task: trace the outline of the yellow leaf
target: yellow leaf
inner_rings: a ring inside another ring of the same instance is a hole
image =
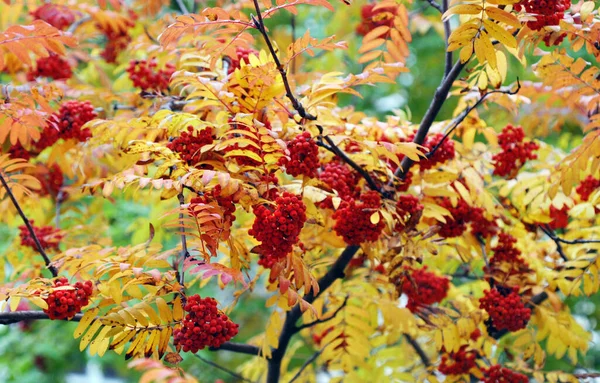
[[[482,5],[474,4],[461,4],[450,8],[442,16],[442,21],[446,21],[450,17],[455,14],[462,15],[469,14],[473,15],[481,13],[483,9]]]
[[[374,212],[370,217],[370,222],[374,225],[378,224],[380,220],[380,213],[378,212]]]
[[[587,1],[582,4],[580,11],[581,19],[584,20],[592,13],[595,7],[595,2],[593,1]]]
[[[77,326],[74,333],[74,337],[75,339],[80,337],[84,332],[87,327],[91,324],[97,314],[99,310],[100,309],[94,308],[96,309],[91,309],[85,312],[83,316]]]
[[[518,18],[514,15],[502,9],[496,7],[492,7],[488,6],[485,9],[487,16],[497,21],[502,22],[511,26],[518,28],[522,25]]]
[[[502,27],[488,19],[484,19],[483,23],[488,33],[494,38],[504,45],[511,48],[516,48],[517,44],[515,37]]]

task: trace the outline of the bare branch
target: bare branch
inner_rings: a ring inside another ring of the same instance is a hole
[[[347,295],[343,302],[331,315],[326,318],[324,318],[318,319],[312,322],[301,325],[296,328],[296,332],[298,332],[304,329],[309,328],[321,323],[324,323],[336,317],[339,312],[347,305],[347,302],[349,297]]]
[[[540,229],[555,243],[559,256],[566,262],[569,260],[564,251],[562,247],[561,242],[549,226],[545,225],[539,225]]]
[[[190,255],[187,248],[187,243],[184,224],[183,219],[184,215],[182,210],[179,215],[182,233],[181,236],[181,243],[182,249],[179,262],[181,267],[181,271],[179,273],[179,283],[184,286],[185,277],[184,273],[185,261]],[[178,194],[178,198],[180,207],[185,204],[185,199],[182,191]]]
[[[453,52],[448,50],[449,43],[449,39],[451,34],[450,20],[449,18],[443,22],[444,30],[445,45],[446,49],[445,56],[445,66],[444,77],[448,76],[452,68],[453,62]],[[443,0],[441,14],[445,13],[448,9],[448,0]]]
[[[587,240],[583,239],[569,240],[564,239],[559,237],[553,232],[551,228],[546,225],[546,227],[544,227],[540,225],[540,227],[544,233],[548,235],[550,238],[556,242],[567,244],[599,244],[600,240],[593,240],[595,239]]]
[[[251,355],[258,356],[260,355],[260,349],[256,346],[241,343],[225,342],[220,347],[216,348],[209,348],[210,351],[218,351],[222,350]]]
[[[49,319],[48,315],[42,311],[16,311],[12,312],[0,312],[0,325],[7,325],[23,321],[30,320],[42,320]],[[77,314],[69,321],[73,321],[77,322],[81,320],[83,314]]]
[[[431,362],[429,358],[417,341],[408,334],[404,332],[404,337],[417,353],[419,356],[423,364],[427,367],[431,366]]]
[[[214,362],[204,358],[197,354],[194,354],[194,356],[203,362],[220,370],[226,373],[239,380],[252,383],[252,381],[233,371],[229,369]]]
[[[57,277],[58,273],[57,269],[51,265],[51,261],[48,256],[45,252],[29,220],[28,220],[6,181],[1,172],[0,173],[0,181],[7,192],[8,196],[17,210],[20,216],[27,228],[36,246],[38,252],[42,257],[47,267],[51,272],[53,277]]]

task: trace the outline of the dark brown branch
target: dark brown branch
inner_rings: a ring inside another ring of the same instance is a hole
[[[587,240],[583,239],[569,240],[564,239],[559,237],[554,233],[550,227],[546,226],[547,227],[540,226],[541,230],[546,234],[552,239],[556,242],[573,245],[571,244],[600,244],[600,240]]]
[[[404,333],[404,337],[417,353],[419,356],[422,362],[426,367],[430,367],[431,366],[431,362],[429,358],[416,340],[406,333]]]
[[[210,351],[218,351],[223,350],[250,355],[259,356],[260,354],[260,349],[256,346],[241,343],[225,342],[218,348],[209,348]]]
[[[453,52],[448,50],[449,43],[449,39],[451,34],[450,20],[449,18],[443,22],[444,30],[444,35],[445,41],[444,41],[446,49],[445,54],[445,66],[444,77],[447,77],[450,72],[452,68],[453,62]],[[442,9],[441,13],[444,14],[448,9],[448,0],[442,0]]]
[[[181,236],[181,244],[182,248],[181,253],[179,260],[181,271],[179,271],[179,283],[184,287],[185,275],[185,270],[184,272],[185,265],[185,261],[190,255],[187,248],[187,243],[184,224],[183,219],[184,215],[182,210],[179,215],[182,233]],[[178,194],[178,198],[180,207],[185,204],[185,199],[182,191]]]
[[[252,15],[252,19],[255,27],[262,35],[280,74],[286,91],[286,95],[294,108],[303,119],[312,120],[313,122],[317,118],[306,111],[303,106],[294,95],[291,89],[285,68],[281,63],[276,52],[269,36],[267,33],[266,29],[258,1],[259,0],[253,0],[257,14],[256,18]]]
[[[476,103],[471,106],[464,109],[461,113],[454,121],[451,126],[447,131],[444,136],[436,146],[428,153],[426,155],[427,158],[431,158],[435,153],[443,144],[449,137],[456,128],[463,122],[465,118],[485,100],[489,95],[499,93],[510,95],[515,95],[520,91],[521,87],[519,79],[517,77],[517,86],[514,91],[508,90],[495,90],[488,92],[479,98]]]
[[[331,315],[326,318],[324,318],[318,319],[312,322],[304,324],[300,326],[296,327],[296,332],[298,332],[304,329],[312,327],[318,324],[324,323],[335,318],[340,311],[347,305],[348,297],[346,297],[343,302]]]
[[[569,260],[564,251],[562,247],[561,243],[550,227],[542,225],[539,225],[540,229],[555,243],[559,256],[566,262]]]
[[[45,252],[30,222],[24,213],[1,172],[0,173],[0,181],[5,189],[9,197],[27,228],[36,246],[38,252],[42,257],[47,267],[51,272],[53,277],[57,277],[58,273],[57,269],[51,265],[51,262],[48,256]]]
[[[252,381],[233,371],[212,361],[211,361],[200,356],[201,355],[194,354],[194,356],[203,362],[222,371],[239,380],[252,383]]]
[[[268,363],[267,383],[278,383],[280,377],[281,363],[292,336],[296,333],[296,322],[300,319],[302,312],[299,305],[295,305],[291,310],[287,312],[286,316],[279,339],[278,347],[272,352],[272,356]],[[316,298],[330,287],[336,280],[344,277],[344,272],[348,264],[361,247],[352,245],[345,248],[333,265],[323,277],[319,279],[319,293],[315,295],[312,291],[303,298],[309,303],[313,303]]]
[[[13,312],[0,312],[0,325],[7,325],[23,321],[30,320],[42,320],[49,319],[48,315],[42,311],[17,311]],[[77,322],[81,320],[83,314],[77,314],[70,320]]]
[[[442,107],[454,82],[458,77],[466,64],[458,60],[454,65],[449,74],[443,78],[439,86],[436,90],[430,105],[424,116],[419,128],[413,140],[414,143],[421,145],[423,144],[430,128]],[[414,163],[407,155],[402,161],[400,166],[396,171],[393,177],[388,184],[390,188],[394,182],[394,178],[400,178],[402,181]]]

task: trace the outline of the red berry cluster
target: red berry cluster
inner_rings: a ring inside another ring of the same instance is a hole
[[[61,169],[56,163],[51,166],[46,168],[46,172],[38,173],[36,176],[40,182],[41,186],[40,193],[39,191],[40,196],[45,196],[49,195],[55,197],[58,195],[60,190],[64,183],[64,176]]]
[[[526,327],[531,315],[531,310],[524,305],[521,298],[518,294],[518,287],[510,288],[511,287],[497,286],[499,287],[484,291],[484,296],[479,300],[481,308],[487,311],[491,320],[492,329],[499,330],[507,329],[509,331],[517,331]]]
[[[270,268],[278,261],[283,258],[292,251],[293,246],[299,241],[299,234],[306,220],[306,208],[301,198],[288,192],[283,192],[283,194],[275,199],[276,206],[273,211],[269,207],[262,205],[255,206],[253,210],[256,217],[249,234],[261,242],[261,244],[256,250],[260,255],[259,264],[266,268]]]
[[[191,166],[196,164],[201,161],[202,157],[201,149],[203,146],[212,144],[214,140],[213,135],[213,130],[210,128],[206,128],[198,132],[196,132],[193,126],[188,126],[187,131],[183,131],[179,136],[167,144],[167,146],[171,151],[179,153],[181,159]]]
[[[227,196],[226,197],[221,195],[221,186],[217,185],[215,188],[206,193],[202,196],[192,198],[190,202],[190,209],[193,215],[194,214],[194,210],[193,206],[199,204],[209,204],[214,201],[222,208],[223,212],[223,221],[233,223],[236,218],[234,214],[236,210],[236,207],[233,201],[233,195]]]
[[[93,283],[89,280],[84,283],[78,282],[74,285],[72,290],[63,290],[53,291],[45,300],[49,307],[43,310],[51,320],[56,320],[71,319],[84,307],[89,304],[89,298],[93,292]],[[62,287],[71,286],[66,277],[61,277],[54,281],[54,287]]]
[[[183,351],[195,353],[207,347],[212,347],[217,348],[234,337],[238,332],[239,325],[234,323],[223,313],[217,309],[217,301],[210,297],[202,298],[197,294],[187,298],[187,302],[184,308],[187,313],[182,322],[182,328],[176,328],[173,332],[175,347],[182,347]]]
[[[483,383],[528,383],[529,379],[527,376],[503,367],[500,365],[494,365],[489,368],[483,370],[484,374]]]
[[[37,150],[40,151],[53,145],[61,138],[66,139],[75,139],[80,142],[84,142],[91,137],[91,131],[88,129],[80,129],[83,125],[97,117],[97,113],[94,110],[94,106],[88,101],[71,100],[62,104],[60,110],[50,116],[48,125],[44,129],[40,139],[34,145]]]
[[[28,81],[32,81],[39,77],[47,77],[56,80],[63,80],[71,78],[72,74],[72,69],[68,61],[56,54],[52,53],[48,56],[38,58],[36,62],[36,69],[28,72],[27,77]]]
[[[494,253],[489,262],[489,268],[487,265],[484,269],[485,273],[500,274],[506,276],[519,274],[529,272],[528,264],[525,260],[521,258],[521,252],[518,248],[514,247],[517,241],[513,236],[504,232],[500,232],[498,236],[498,244],[494,247],[492,249]]]
[[[449,210],[453,217],[446,217],[446,223],[440,223],[440,227],[439,235],[444,238],[450,238],[457,237],[463,234],[466,229],[466,224],[471,221],[471,208],[463,199],[459,199],[456,206],[453,206],[451,200],[448,198],[444,198],[440,201],[439,205]]]
[[[363,6],[361,10],[361,24],[356,29],[357,34],[364,36],[374,29],[380,26],[385,26],[392,27],[394,22],[394,18],[397,12],[396,7],[386,7],[386,6],[375,9],[378,4],[372,3]],[[381,37],[386,38],[389,32]]]
[[[107,41],[105,48],[101,53],[101,55],[107,63],[115,63],[118,54],[126,48],[132,39],[128,33],[127,29],[116,29],[106,26],[110,29],[105,29],[100,25],[99,28],[106,37]],[[131,19],[127,19],[126,26],[128,28],[132,28],[135,24],[134,20],[137,19],[133,13]]]
[[[550,216],[553,220],[548,224],[550,228],[554,230],[566,228],[568,224],[569,218],[568,211],[569,213],[569,208],[566,204],[560,209],[558,209],[552,205],[550,207]]]
[[[526,12],[534,15],[536,19],[527,22],[527,26],[531,29],[536,31],[540,30],[546,26],[554,26],[559,25],[560,20],[564,18],[564,12],[571,7],[571,0],[523,0],[514,6],[515,10],[519,11],[523,10]]]
[[[168,89],[169,85],[170,79],[175,70],[175,66],[171,63],[167,63],[164,68],[157,71],[157,64],[156,60],[132,60],[127,70],[129,77],[135,86],[140,88],[143,90],[153,90],[162,91]]]
[[[449,286],[449,280],[444,277],[440,277],[431,272],[427,271],[427,265],[420,269],[413,269],[409,267],[405,267],[407,275],[401,276],[396,280],[391,281],[395,284],[398,291],[407,295],[408,299],[407,308],[412,312],[416,312],[420,307],[433,304],[441,301],[446,297]]]
[[[15,143],[17,144],[11,146],[8,152],[13,159],[18,158],[24,159],[24,160],[28,161],[31,157],[31,153],[22,146],[20,142]]]
[[[54,27],[58,29],[63,30],[67,29],[75,20],[75,14],[67,7],[63,5],[54,4],[50,3],[45,3],[34,11],[30,13],[35,19],[42,20],[46,22]]]
[[[564,39],[567,35],[566,33],[562,33],[550,32],[551,33],[546,33],[543,38],[543,40],[546,46],[550,47],[551,46],[557,46],[561,44]]]
[[[582,201],[588,201],[592,193],[593,193],[600,188],[600,179],[596,179],[590,175],[586,177],[576,189],[576,191],[579,195]]]
[[[44,250],[58,250],[60,242],[64,235],[59,234],[60,230],[52,226],[43,226],[39,227],[33,226],[34,220],[29,220],[34,230],[34,232],[40,244]],[[30,247],[37,251],[37,247],[26,225],[22,225],[18,227],[20,231],[20,240],[21,245]]]
[[[486,218],[485,213],[485,209],[480,207],[471,207],[470,223],[471,231],[474,236],[480,236],[484,238],[490,237],[495,234],[498,230],[498,225],[495,218],[490,219]]]
[[[338,193],[339,197],[343,200],[348,200],[357,197],[359,191],[358,187],[359,175],[346,165],[336,161],[326,163],[318,178]],[[329,199],[323,201],[323,207],[328,208],[332,208],[331,200]]]
[[[421,211],[424,209],[423,205],[419,203],[418,197],[411,195],[406,194],[399,197],[396,206],[396,211],[400,219],[400,221],[396,223],[395,227],[398,232],[404,230],[406,224],[412,217],[417,215]]]
[[[443,375],[458,375],[467,374],[476,364],[477,354],[473,351],[467,351],[467,344],[460,347],[459,351],[450,353],[442,356],[441,363],[438,369]]]
[[[381,197],[376,191],[369,191],[362,194],[358,203],[352,199],[348,201],[343,201],[339,209],[332,215],[335,221],[334,228],[335,232],[342,237],[347,244],[352,245],[359,245],[364,242],[369,242],[376,241],[381,234],[385,226],[380,212],[380,220],[375,225],[371,221],[371,216],[381,207]]]
[[[229,58],[230,64],[228,68],[228,74],[230,74],[241,67],[241,63],[249,64],[249,56],[254,55],[258,56],[258,51],[250,48],[236,47],[237,59]]]
[[[525,134],[521,127],[515,127],[509,124],[502,131],[498,137],[499,144],[502,149],[500,153],[493,155],[493,160],[495,168],[493,174],[498,176],[511,178],[515,176],[527,160],[532,160],[538,157],[532,152],[539,149],[539,145],[532,141],[524,143]]]
[[[313,140],[309,132],[303,132],[294,138],[288,145],[288,149],[290,153],[290,157],[282,157],[279,162],[280,165],[285,166],[285,172],[295,177],[302,175],[313,178],[317,176],[317,170],[319,166],[318,153],[318,148],[316,144]]]
[[[441,164],[454,158],[455,154],[454,142],[450,139],[446,139],[436,150],[430,158],[424,159],[418,163],[421,170],[428,170],[439,164]],[[436,134],[428,136],[423,145],[425,147],[431,152],[442,140],[445,134],[437,133]]]

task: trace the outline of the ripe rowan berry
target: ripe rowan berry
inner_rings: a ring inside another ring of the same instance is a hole
[[[482,370],[484,374],[483,383],[529,383],[529,378],[525,375],[516,372],[498,365],[494,365],[489,368]]]
[[[295,177],[302,175],[312,178],[316,177],[319,165],[318,152],[318,148],[316,144],[313,140],[309,132],[303,132],[295,137],[288,145],[288,149],[290,153],[290,157],[282,157],[279,161],[279,165],[284,166],[287,173]]]
[[[492,159],[495,167],[493,174],[503,177],[513,178],[526,161],[536,159],[537,155],[532,152],[540,148],[536,142],[522,142],[525,136],[522,128],[513,126],[509,124],[502,131],[497,138],[502,151],[494,155]]]
[[[408,298],[407,307],[413,313],[417,311],[421,307],[440,302],[447,296],[449,285],[449,279],[444,277],[440,277],[433,273],[428,271],[426,266],[420,269],[415,269],[405,266],[405,274],[398,276],[391,281],[396,286],[397,292],[406,294]]]
[[[217,301],[210,297],[202,298],[198,294],[188,297],[184,309],[187,313],[182,322],[182,326],[173,330],[174,341],[175,347],[182,347],[184,352],[189,352],[196,353],[206,347],[212,347],[217,348],[237,335],[239,326],[231,321],[228,316],[221,312],[217,308]]]
[[[110,25],[97,25],[100,30],[102,31],[105,36],[107,41],[104,49],[101,53],[101,57],[103,57],[107,63],[115,63],[118,54],[126,48],[131,40],[131,36],[128,34],[127,29],[118,28],[114,28]],[[136,15],[131,12],[130,13],[131,18],[125,21],[125,28],[132,28],[135,24]]]
[[[429,158],[421,160],[418,164],[421,170],[428,170],[439,164],[447,162],[455,157],[455,153],[454,142],[450,139],[446,139],[435,151]],[[423,145],[425,147],[431,152],[443,140],[445,134],[438,133],[427,136],[427,137]]]
[[[212,128],[206,128],[198,132],[192,126],[188,126],[187,131],[181,132],[180,136],[170,142],[166,145],[172,152],[177,152],[182,160],[191,166],[195,165],[203,159],[203,154],[201,150],[203,146],[212,144],[214,141]]]
[[[80,142],[88,140],[91,136],[91,129],[81,129],[83,125],[97,117],[94,107],[89,101],[70,100],[62,104],[58,112],[51,115],[47,124],[42,133],[40,140],[34,143],[34,147],[39,151],[53,145],[61,138],[66,139],[75,139]]]
[[[514,6],[515,10],[519,11],[523,10],[528,13],[533,15],[536,18],[527,22],[527,26],[534,31],[538,31],[547,26],[554,26],[559,25],[560,20],[564,18],[564,12],[568,10],[571,6],[571,0],[522,0]]]
[[[396,212],[401,220],[395,224],[396,231],[400,231],[404,230],[406,223],[414,216],[424,209],[423,205],[419,203],[418,197],[411,195],[403,195],[398,198],[396,205]]]
[[[89,304],[89,298],[93,292],[93,283],[89,280],[84,283],[78,282],[72,286],[73,289],[58,290],[51,292],[45,300],[48,306],[44,311],[48,315],[49,319],[55,320],[70,319],[74,317],[84,307]],[[54,281],[54,287],[64,287],[71,286],[66,277],[60,277]]]
[[[337,192],[339,197],[343,200],[347,200],[358,197],[359,191],[358,185],[359,175],[346,165],[337,161],[333,161],[324,165],[322,170],[318,178]],[[333,207],[331,199],[329,198],[322,202],[322,208],[331,208]]]
[[[135,86],[140,88],[144,91],[149,90],[163,91],[168,89],[169,85],[170,79],[175,70],[175,66],[171,63],[167,63],[164,68],[157,71],[157,62],[154,60],[132,60],[127,70],[129,77]]]
[[[42,20],[53,26],[58,29],[63,30],[67,29],[75,20],[75,15],[67,6],[50,3],[45,3],[34,11],[30,13],[35,19]]]
[[[30,70],[27,74],[28,81],[33,81],[38,77],[47,77],[56,80],[65,80],[72,77],[72,69],[68,61],[56,54],[52,53],[48,56],[38,58],[36,62],[36,66],[35,70]]]
[[[600,188],[600,179],[596,179],[590,175],[586,177],[576,189],[577,194],[579,195],[582,201],[588,201],[592,193],[593,193]]]
[[[229,60],[230,64],[228,68],[228,74],[235,72],[235,70],[240,68],[243,61],[246,65],[249,64],[249,56],[252,55],[258,56],[259,52],[251,48],[236,47],[236,51],[237,57],[236,59],[230,57]]]
[[[56,198],[60,191],[64,183],[64,176],[58,164],[54,164],[46,168],[46,172],[36,174],[36,178],[40,181],[41,187],[39,192],[40,196],[45,196],[49,195]]]
[[[58,250],[60,242],[63,236],[60,232],[60,230],[52,226],[44,226],[38,227],[33,225],[34,221],[30,219],[29,221],[40,244],[44,250]],[[20,231],[20,242],[22,246],[27,246],[37,251],[39,251],[26,225],[22,225],[18,227]]]
[[[518,294],[518,287],[513,288],[501,286],[498,286],[492,289],[484,291],[484,296],[479,300],[480,308],[484,309],[489,314],[492,328],[496,330],[501,330],[506,329],[511,332],[520,330],[526,327],[531,315],[531,310],[524,305],[521,298]]]
[[[552,205],[550,207],[550,216],[553,220],[547,225],[553,230],[566,228],[568,225],[569,217],[568,213],[570,208],[565,204],[560,210]]]
[[[484,267],[484,272],[488,274],[492,274],[500,280],[506,280],[506,277],[513,275],[528,273],[530,270],[526,261],[520,257],[521,251],[513,245],[515,245],[517,241],[513,236],[504,232],[500,232],[498,236],[498,244],[492,248],[493,254],[489,261],[489,265]]]
[[[211,202],[215,202],[222,208],[223,212],[223,221],[231,223],[235,221],[236,218],[234,214],[236,210],[236,207],[233,201],[233,195],[227,196],[226,197],[221,195],[221,187],[222,186],[218,185],[211,190],[207,192],[205,192],[203,196],[195,197],[191,199],[190,204],[190,212],[195,215],[194,205],[203,204],[210,204]]]
[[[298,243],[300,231],[303,227],[306,220],[306,208],[301,198],[288,192],[283,192],[281,196],[277,197],[275,201],[275,208],[273,209],[264,205],[256,205],[253,210],[256,217],[249,234],[262,243],[254,250],[260,254],[260,258],[258,264],[266,268],[272,268],[275,263],[292,251],[294,245]]]
[[[31,153],[22,146],[20,142],[18,142],[10,147],[8,152],[13,159],[19,158],[23,159],[27,161],[31,158]]]
[[[334,228],[337,234],[341,236],[348,245],[359,245],[364,242],[372,242],[377,240],[381,234],[385,226],[382,218],[378,210],[381,206],[381,197],[377,192],[373,191],[364,192],[360,197],[360,203],[352,199],[348,201],[343,201],[338,210],[332,215],[335,221]],[[379,219],[376,224],[371,221],[371,216],[375,213],[379,214]]]
[[[467,351],[467,345],[463,345],[457,352],[452,352],[443,355],[438,370],[445,375],[458,375],[467,374],[476,364],[477,354],[473,351]]]
[[[470,223],[471,231],[474,236],[480,236],[486,238],[491,236],[496,233],[498,229],[498,225],[495,218],[489,219],[485,217],[485,209],[478,207],[472,207],[470,214]]]
[[[439,205],[449,210],[453,217],[445,217],[447,222],[439,224],[441,228],[440,227],[439,235],[444,238],[450,238],[457,237],[463,234],[466,229],[466,225],[471,219],[471,208],[463,199],[459,199],[456,206],[453,206],[451,200],[448,198],[442,198]]]

